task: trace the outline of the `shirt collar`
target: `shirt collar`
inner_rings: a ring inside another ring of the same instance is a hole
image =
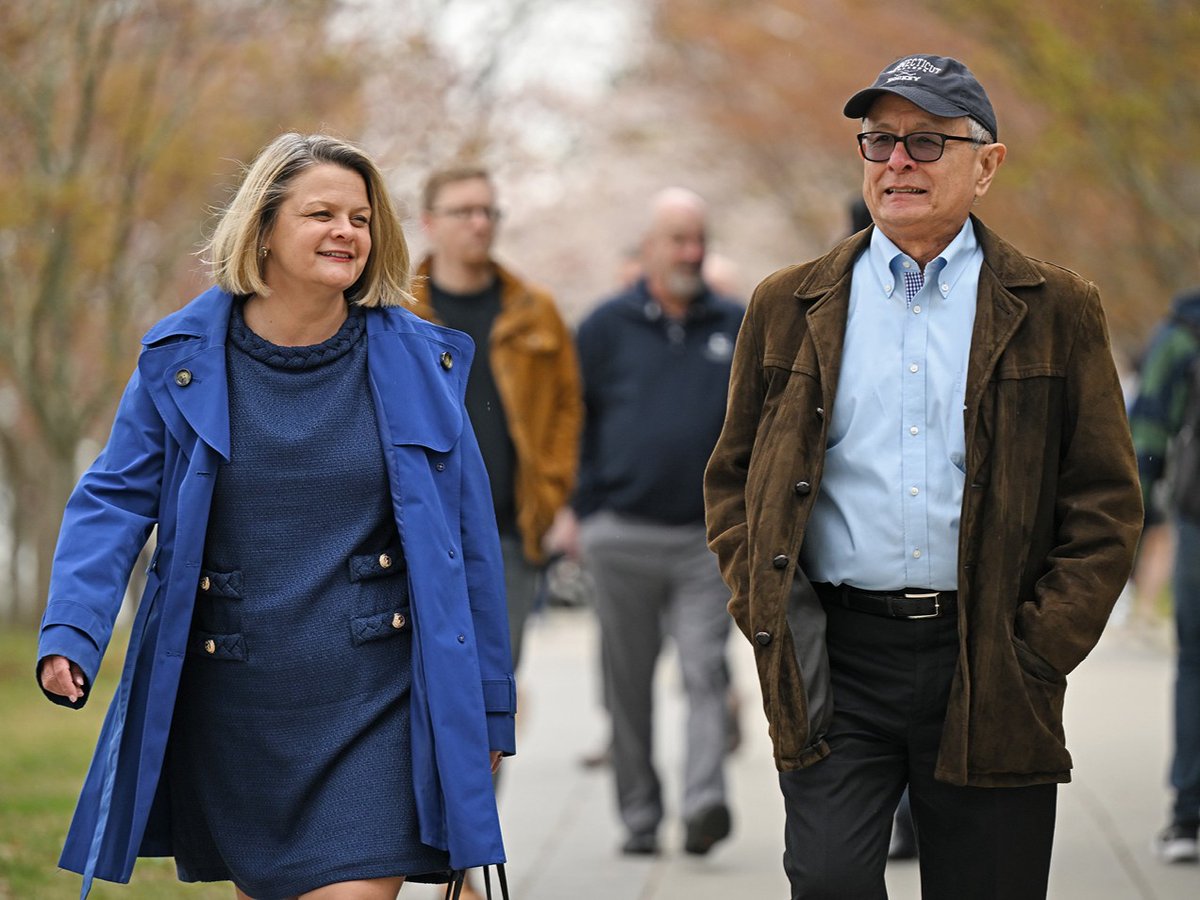
[[[948,300],[956,284],[980,248],[971,221],[967,219],[957,235],[939,256],[930,262],[925,269],[925,279],[927,284],[931,281],[936,282],[939,295]],[[903,284],[902,274],[906,263],[913,268],[917,263],[896,246],[879,228],[874,227],[868,252],[871,270],[886,297],[892,298],[898,286]]]

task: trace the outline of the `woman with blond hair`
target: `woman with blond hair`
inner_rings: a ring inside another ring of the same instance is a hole
[[[232,880],[239,898],[393,899],[405,880],[444,882],[457,870],[504,861],[490,773],[514,750],[514,696],[500,554],[486,473],[462,401],[473,348],[465,335],[424,322],[407,311],[410,255],[381,174],[365,152],[328,136],[283,134],[260,152],[219,223],[209,248],[216,285],[150,329],[102,453],[76,486],[65,511],[38,652],[38,679],[50,700],[79,709],[91,692],[135,560],[153,529],[158,538],[122,672],[63,852],[61,866],[82,874],[84,896],[95,878],[127,882],[138,855],[173,855],[182,881]]]

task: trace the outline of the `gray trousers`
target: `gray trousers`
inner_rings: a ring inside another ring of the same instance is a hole
[[[517,536],[501,535],[501,546],[505,577],[506,597],[513,667],[514,673],[518,669],[522,648],[524,627],[535,603],[542,569],[527,560],[524,555],[521,541]]]
[[[720,576],[715,556],[707,549],[703,524],[677,526],[654,523],[602,510],[584,520],[581,526],[581,551],[596,584],[596,606],[601,635],[603,664],[612,729],[613,762],[620,815],[630,833],[655,832],[663,816],[661,785],[652,761],[653,677],[665,635],[675,643],[688,705],[682,814],[686,821],[708,807],[725,803],[724,759],[730,722],[726,705],[729,682],[724,650],[731,623],[726,609],[729,593]]]
[[[528,561],[524,555],[521,541],[518,537],[502,534],[500,538],[505,575],[506,600],[510,635],[510,642],[514,674],[520,662],[525,624],[534,606],[541,576],[541,568]],[[502,766],[493,776],[493,786],[498,791],[506,767]]]

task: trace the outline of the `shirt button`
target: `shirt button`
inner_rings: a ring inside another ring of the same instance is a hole
[[[466,638],[464,634],[459,634],[457,637],[457,641],[461,644],[465,643]]]
[[[456,553],[454,549],[450,549],[448,552],[449,557],[452,559],[456,557]]]
[[[948,292],[949,290],[949,285],[947,284],[942,284],[940,289],[944,292]]]
[[[378,562],[381,568],[386,569],[390,568],[392,564],[392,558],[386,553],[381,553],[378,558]]]
[[[181,387],[187,387],[191,382],[193,377],[191,372],[185,368],[177,371],[174,377],[175,383]]]
[[[453,365],[453,359],[452,354],[448,351],[444,351],[440,357],[440,363],[443,369],[448,370],[452,369]]]
[[[920,305],[916,305],[912,307],[912,309],[914,314],[919,314],[921,311],[921,307]]]
[[[913,558],[920,558],[922,554],[921,550],[919,548],[913,550],[912,554]]]
[[[444,471],[446,467],[444,462],[439,462],[435,465],[435,469],[439,472]]]
[[[917,373],[919,370],[919,365],[915,363],[911,363],[909,369],[910,373]]]
[[[909,261],[905,260],[902,264],[904,269],[911,269],[913,264]]]
[[[909,430],[911,435],[917,435],[919,432],[919,428],[915,426],[911,426]]]
[[[919,488],[916,486],[912,486],[910,489],[910,494],[913,496],[917,496],[919,493]]]

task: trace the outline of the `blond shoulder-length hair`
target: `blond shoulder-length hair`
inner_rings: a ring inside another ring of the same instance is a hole
[[[270,294],[263,272],[265,260],[261,251],[276,221],[277,215],[294,179],[305,170],[321,164],[333,164],[358,173],[364,180],[372,213],[369,222],[371,250],[361,276],[345,292],[346,299],[363,307],[392,306],[416,302],[409,292],[411,278],[410,255],[400,220],[379,168],[364,151],[347,142],[322,134],[303,135],[285,132],[263,148],[247,170],[233,198],[222,213],[206,249],[216,284],[233,295]]]

